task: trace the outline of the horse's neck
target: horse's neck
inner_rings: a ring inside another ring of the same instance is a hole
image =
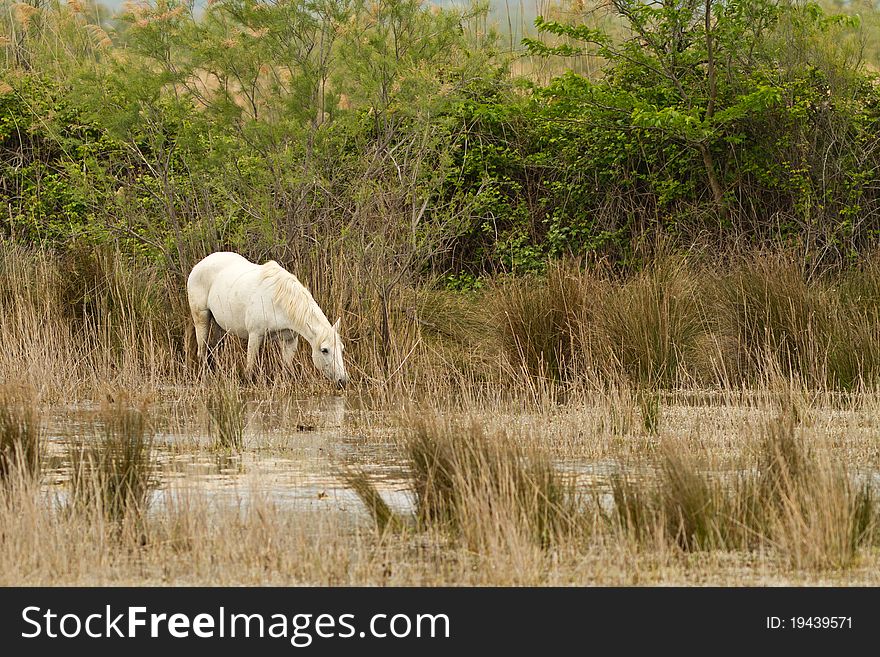
[[[295,307],[299,304],[288,304],[288,314],[289,328],[299,334],[314,347],[316,341],[330,328],[330,324],[323,312],[300,281],[288,273],[288,279],[276,279],[276,285],[282,285],[283,294],[291,298],[302,294],[304,306]],[[273,263],[277,269],[281,270],[277,263]]]
[[[313,303],[308,310],[304,313],[301,326],[294,327],[294,330],[302,336],[313,348],[317,339],[323,335],[329,322],[317,306]]]

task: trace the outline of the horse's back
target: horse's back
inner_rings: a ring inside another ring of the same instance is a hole
[[[249,266],[255,266],[248,260],[235,252],[216,252],[207,256],[197,263],[191,271],[187,280],[187,289],[190,305],[194,307],[207,308],[208,295],[214,283],[223,272],[231,269],[240,270],[245,269]]]
[[[245,338],[253,326],[253,306],[268,308],[272,305],[271,297],[263,284],[263,266],[252,262],[237,254],[230,252],[217,252],[206,257],[195,266],[190,274],[187,284],[190,307],[194,313],[201,310],[209,311],[214,321],[224,330]]]
[[[187,289],[190,307],[194,315],[200,312],[209,311],[214,320],[223,330],[245,337],[253,329],[260,328],[270,331],[286,328],[288,322],[286,312],[277,312],[275,299],[278,286],[290,281],[304,290],[310,300],[311,296],[296,278],[275,261],[271,260],[261,265],[250,261],[233,252],[216,252],[206,257],[194,266],[187,281]]]
[[[215,274],[229,266],[239,266],[252,263],[238,253],[230,252],[214,252],[204,258],[195,265],[191,271],[190,278],[203,276],[207,274]]]

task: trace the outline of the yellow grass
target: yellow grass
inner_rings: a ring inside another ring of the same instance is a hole
[[[828,336],[849,335],[854,316],[865,335],[873,335],[872,273],[849,272],[845,281],[800,279],[780,261],[764,262],[760,284],[749,278],[747,266],[714,280],[687,262],[671,262],[628,279],[563,263],[543,279],[494,283],[474,296],[401,288],[392,291],[388,336],[382,337],[383,312],[375,296],[358,297],[333,273],[302,272],[323,294],[320,304],[341,310],[353,387],[343,395],[329,392],[304,355],[299,372],[286,373],[270,350],[256,384],[239,377],[244,353],[233,339],[221,343],[217,375],[201,373],[192,352],[181,284],[150,265],[107,252],[68,260],[3,244],[0,289],[0,377],[22,393],[2,397],[3,418],[28,418],[28,424],[7,421],[9,442],[28,434],[40,443],[39,475],[18,468],[0,484],[0,584],[319,584],[323,585],[592,584],[880,584],[876,504],[868,483],[880,467],[875,441],[880,395],[872,384],[871,347],[859,342],[859,358],[827,353]],[[791,329],[805,316],[815,338],[793,345]],[[849,390],[827,372],[858,370]],[[769,354],[781,345],[791,349],[785,363]],[[826,314],[817,319],[811,298],[819,296]],[[739,315],[720,315],[718,309],[748,308]]]

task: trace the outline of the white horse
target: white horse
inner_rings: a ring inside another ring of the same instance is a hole
[[[220,338],[219,332],[211,330],[214,323],[224,331],[247,339],[246,374],[251,377],[259,350],[266,336],[273,336],[281,340],[283,359],[288,366],[292,364],[300,335],[310,344],[314,366],[340,388],[346,385],[348,378],[343,362],[343,347],[338,331],[340,320],[331,325],[307,288],[292,274],[272,260],[260,266],[233,252],[215,252],[194,265],[187,281],[188,300],[195,328],[200,362],[206,362],[208,351]]]

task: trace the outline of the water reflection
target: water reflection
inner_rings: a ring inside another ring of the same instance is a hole
[[[344,467],[365,471],[389,507],[404,514],[412,511],[414,506],[404,450],[398,444],[388,411],[365,406],[343,396],[331,395],[311,399],[281,398],[247,401],[242,450],[213,450],[206,412],[196,399],[155,405],[149,411],[155,432],[154,447],[161,484],[153,499],[158,510],[189,490],[202,492],[213,504],[247,508],[257,500],[289,508],[321,510],[342,509],[356,517],[366,517],[366,510],[341,477]],[[556,460],[554,465],[564,476],[572,478],[586,499],[596,499],[605,510],[612,509],[611,481],[618,474],[650,478],[657,476],[657,469],[631,458],[651,451],[637,446],[647,438],[634,434],[613,439],[630,442],[630,450],[607,453],[589,460],[579,457],[576,444],[569,458]],[[65,451],[72,440],[97,440],[101,433],[95,429],[101,410],[98,405],[80,405],[53,409],[46,416],[48,444],[43,482],[48,492],[62,499],[71,468]],[[687,405],[664,409],[664,432],[684,436],[703,429],[725,443],[741,439],[740,426],[749,421],[758,427],[764,412],[753,406],[724,406],[714,412],[701,408],[697,417]],[[876,470],[853,472],[856,483],[880,488],[880,475]],[[529,417],[524,414],[513,417],[523,428],[548,426],[546,416]],[[596,440],[587,428],[570,434],[585,443]],[[731,469],[718,474],[733,481],[738,471]],[[591,417],[587,408],[578,418]],[[865,424],[864,431],[873,432],[872,425]],[[852,412],[846,421],[852,423],[855,416]]]
[[[366,511],[358,498],[345,484],[340,475],[344,467],[356,467],[368,472],[385,501],[394,509],[405,514],[413,508],[401,455],[391,439],[391,432],[373,431],[369,440],[355,422],[347,423],[348,408],[345,397],[329,395],[314,400],[248,401],[246,408],[243,447],[240,451],[213,449],[207,418],[195,404],[150,409],[155,430],[153,446],[161,485],[151,499],[154,512],[172,503],[187,490],[197,490],[207,495],[211,503],[247,508],[256,500],[293,508],[335,508],[366,516]],[[47,452],[44,485],[51,496],[65,495],[65,486],[70,476],[70,464],[66,456],[67,446],[74,441],[99,439],[100,406],[79,405],[54,409],[46,417]]]

